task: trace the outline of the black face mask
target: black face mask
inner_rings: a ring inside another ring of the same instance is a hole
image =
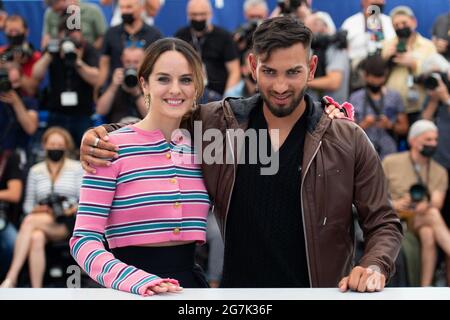
[[[122,14],[122,19],[123,23],[129,25],[133,24],[133,23],[135,20],[133,14],[132,14],[126,13],[128,14]]]
[[[47,156],[50,160],[54,162],[58,162],[63,158],[65,151],[66,150],[58,149],[50,149],[52,150],[47,150]]]
[[[201,20],[199,21],[195,20],[191,20],[190,25],[191,23],[191,28],[198,32],[204,31],[206,29],[207,25],[207,21],[205,20]]]
[[[421,151],[420,152],[424,157],[431,158],[435,153],[437,149],[437,147],[436,146],[424,145]]]
[[[25,40],[25,34],[17,34],[19,35],[11,36],[7,36],[8,41],[11,46],[17,46],[23,44],[23,43]]]
[[[366,84],[367,89],[371,92],[375,94],[380,92],[383,86],[382,85],[378,85]]]
[[[407,39],[411,36],[412,32],[412,30],[408,27],[403,27],[405,28],[397,29],[395,31],[398,37],[403,39]]]

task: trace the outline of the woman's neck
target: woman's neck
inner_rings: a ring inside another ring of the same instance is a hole
[[[164,117],[164,118],[152,113],[151,114],[151,110],[148,115],[142,120],[135,125],[144,130],[152,131],[153,130],[160,130],[164,136],[167,141],[171,141],[172,135],[174,131],[180,127],[181,119],[170,118]]]

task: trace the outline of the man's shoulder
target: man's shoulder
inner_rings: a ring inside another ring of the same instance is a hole
[[[211,33],[216,36],[224,37],[229,38],[227,37],[231,37],[231,33],[225,29],[221,27],[214,25]]]
[[[447,176],[448,174],[447,169],[443,166],[433,159],[431,159],[432,167],[431,165],[431,170],[433,170],[437,177],[438,176]]]
[[[147,36],[149,36],[156,37],[154,36],[160,37],[162,36],[160,30],[153,26],[149,25],[145,23],[144,23],[142,28],[141,31],[141,32]]]
[[[363,17],[361,12],[359,12],[345,19],[342,25],[342,28],[347,30],[348,28],[353,27],[356,25],[354,24],[358,24],[363,21]]]
[[[388,165],[404,164],[406,160],[407,161],[410,161],[408,160],[409,156],[409,152],[407,151],[403,151],[405,152],[400,152],[387,155],[383,160],[383,164]]]

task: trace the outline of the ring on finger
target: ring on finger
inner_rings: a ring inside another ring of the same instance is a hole
[[[94,142],[93,147],[97,147],[100,140],[98,137],[96,137]]]

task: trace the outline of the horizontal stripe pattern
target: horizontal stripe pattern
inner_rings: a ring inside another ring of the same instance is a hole
[[[137,269],[115,258],[109,251],[105,250],[104,241],[108,242],[110,248],[150,244],[171,241],[197,241],[203,243],[206,237],[207,215],[210,202],[202,177],[201,169],[194,161],[195,154],[193,148],[182,139],[183,143],[167,142],[160,131],[143,132],[134,126],[127,126],[110,134],[110,142],[119,146],[119,157],[111,161],[112,165],[108,167],[96,168],[96,175],[85,174],[81,183],[80,200],[75,228],[70,242],[72,254],[80,266],[96,281],[103,286],[146,296],[147,288],[166,280],[177,284],[177,280],[163,279],[146,271]]]

